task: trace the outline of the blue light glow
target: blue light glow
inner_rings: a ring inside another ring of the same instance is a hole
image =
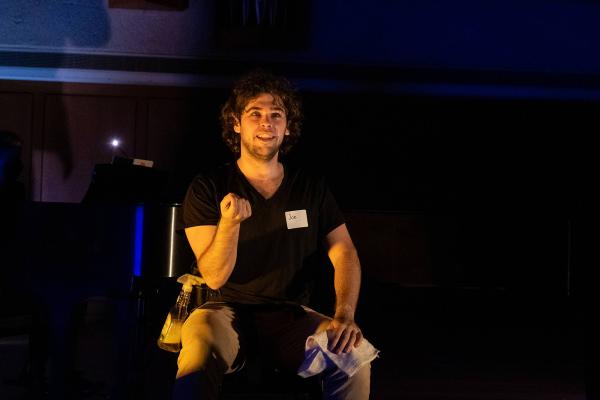
[[[134,250],[133,271],[133,275],[137,277],[141,276],[142,262],[143,240],[144,213],[144,205],[138,205],[135,209],[134,241]]]

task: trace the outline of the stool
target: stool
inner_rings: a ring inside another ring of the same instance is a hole
[[[316,376],[308,378],[303,378],[288,372],[281,371],[271,366],[265,365],[258,360],[249,360],[242,370],[224,376],[221,396],[221,400],[264,400],[268,399],[279,400],[316,400],[321,399],[321,385],[320,378]]]

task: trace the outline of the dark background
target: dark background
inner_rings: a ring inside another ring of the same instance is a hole
[[[181,201],[188,183],[197,172],[231,159],[219,136],[218,113],[235,78],[257,65],[288,76],[299,89],[305,108],[303,138],[288,160],[323,172],[344,212],[363,265],[363,288],[357,317],[370,340],[383,351],[374,365],[374,398],[579,399],[592,394],[593,375],[583,364],[594,364],[593,341],[584,342],[584,308],[591,303],[591,232],[597,164],[594,144],[600,105],[599,5],[594,1],[474,2],[296,2],[269,24],[259,24],[255,14],[243,23],[239,9],[228,10],[225,2],[190,2],[183,11],[136,11],[107,8],[105,3],[7,1],[0,16],[0,128],[15,132],[23,140],[23,181],[27,196],[14,236],[4,224],[3,288],[9,288],[2,328],[4,338],[21,333],[21,342],[7,339],[0,348],[5,394],[20,396],[28,384],[10,384],[35,348],[26,339],[35,318],[21,325],[11,319],[43,304],[49,322],[50,361],[46,377],[59,399],[67,386],[80,399],[123,395],[133,388],[145,398],[167,398],[175,360],[153,344],[178,287],[170,279],[160,280],[162,255],[153,252],[165,241],[160,232],[147,232],[144,272],[149,281],[132,278],[134,208],[129,204],[92,207],[79,204],[92,180],[95,165],[109,163],[112,155],[105,143],[116,134],[121,135],[127,155],[151,160],[168,177],[159,199],[163,205]],[[325,269],[316,303],[331,308],[330,270]],[[25,280],[30,302],[20,303],[18,288]],[[164,223],[148,220],[146,227],[161,229]],[[76,68],[92,75],[70,75]],[[155,73],[168,78],[159,85]]]

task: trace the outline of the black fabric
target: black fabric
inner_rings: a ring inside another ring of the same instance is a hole
[[[241,224],[236,265],[228,281],[221,289],[222,301],[253,304],[289,301],[307,303],[307,283],[311,275],[310,268],[325,236],[334,229],[344,223],[343,216],[324,180],[299,169],[285,166],[283,181],[277,192],[269,199],[265,199],[246,179],[235,163],[231,163],[209,173],[197,176],[188,189],[183,205],[182,228],[204,225],[216,225],[220,217],[220,203],[224,196],[231,192],[250,201],[253,215]],[[287,229],[285,211],[306,210],[308,227],[292,229]]]

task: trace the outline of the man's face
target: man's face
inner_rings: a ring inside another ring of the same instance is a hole
[[[241,155],[250,156],[257,159],[266,160],[270,160],[277,155],[281,144],[285,135],[288,134],[286,113],[280,101],[269,93],[263,93],[248,102],[245,108],[242,112],[240,121],[234,125],[234,131],[240,134],[241,142]]]

